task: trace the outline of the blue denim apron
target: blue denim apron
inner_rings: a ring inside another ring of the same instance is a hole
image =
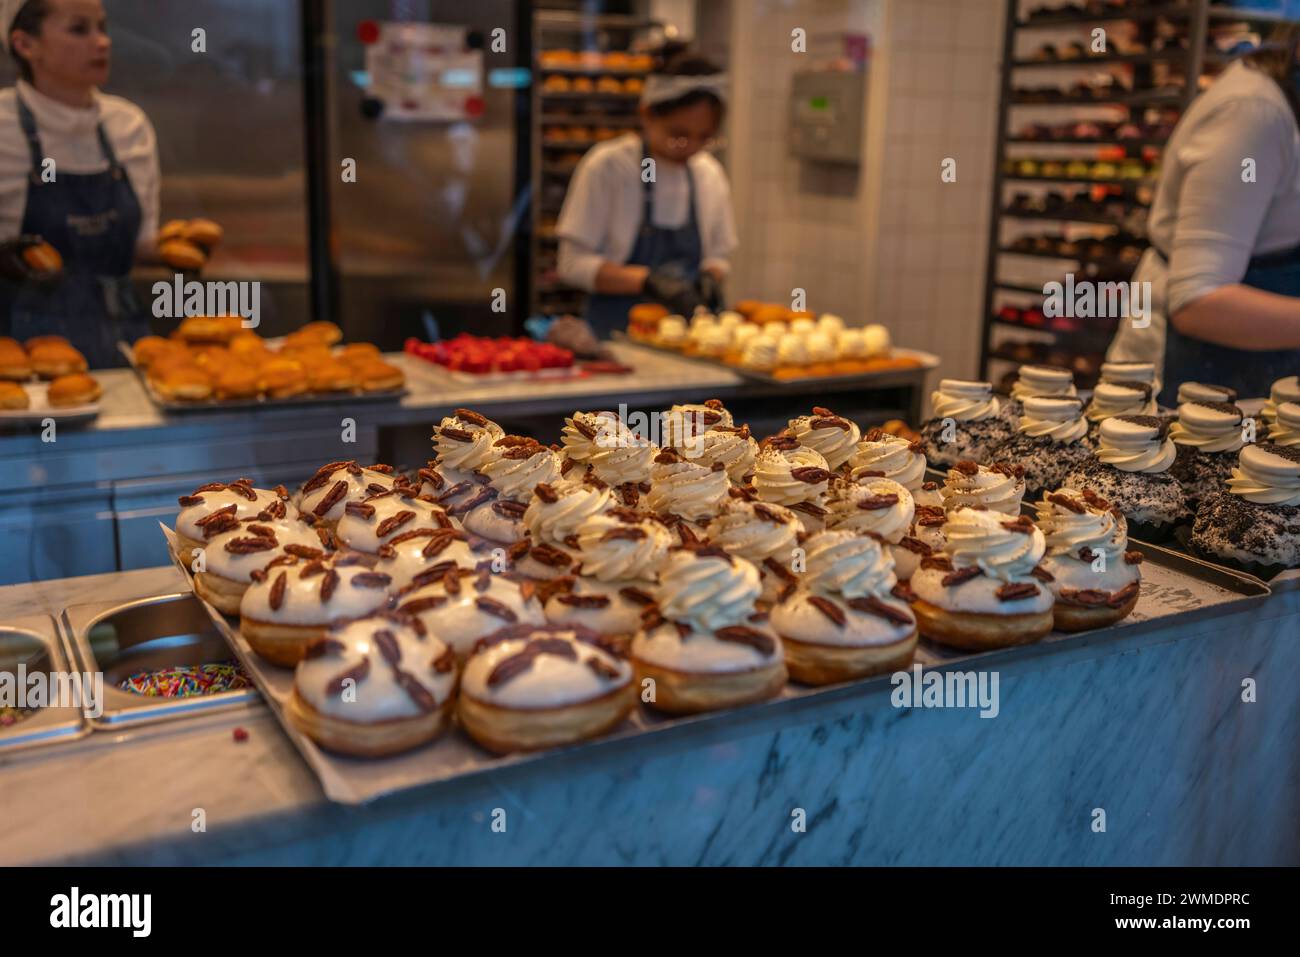
[[[702,253],[702,243],[696,213],[694,179],[687,163],[688,199],[689,210],[685,224],[675,228],[653,226],[654,182],[643,183],[643,215],[637,240],[626,264],[646,266],[653,270],[664,265],[679,271],[683,278],[692,281],[698,278]],[[626,328],[629,310],[635,305],[646,300],[639,296],[593,294],[588,301],[586,319],[598,336],[606,339],[614,330]],[[643,144],[643,160],[649,156],[648,151]]]
[[[34,116],[20,97],[17,101],[20,124],[29,145],[32,164],[21,231],[22,235],[39,235],[59,252],[65,265],[61,279],[49,285],[4,283],[0,293],[0,316],[8,315],[9,334],[20,340],[38,335],[55,334],[67,337],[86,357],[92,369],[124,364],[116,345],[119,338],[131,342],[149,332],[148,319],[140,310],[129,280],[142,219],[139,200],[100,123],[97,128],[98,142],[109,169],[97,174],[70,174],[57,169],[54,182],[43,182],[41,175],[44,156]]]
[[[1234,389],[1242,398],[1266,395],[1273,380],[1300,372],[1300,349],[1253,351],[1212,344],[1183,334],[1167,321],[1163,381],[1159,402],[1169,408],[1175,408],[1178,385],[1183,382],[1192,381],[1221,385]],[[1252,257],[1241,284],[1280,295],[1300,297],[1300,245],[1291,249]],[[1160,250],[1155,250],[1168,265],[1168,260]]]

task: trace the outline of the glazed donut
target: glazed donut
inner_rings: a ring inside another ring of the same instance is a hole
[[[714,547],[675,551],[663,569],[655,595],[659,603],[647,611],[643,628],[631,642],[631,658],[642,687],[653,681],[650,707],[672,714],[687,714],[736,706],[772,697],[782,689],[787,678],[781,641],[762,620],[755,620],[755,604],[762,587],[756,566]]]
[[[320,320],[307,323],[296,331],[295,335],[305,337],[313,341],[329,346],[340,342],[343,336],[340,328],[334,322]]]
[[[158,249],[160,258],[170,267],[184,271],[198,271],[207,263],[207,256],[199,246],[185,239],[169,239],[160,243]]]
[[[280,356],[269,358],[259,366],[258,373],[259,389],[272,398],[286,398],[305,393],[308,387],[308,382],[304,366],[296,359]]]
[[[366,342],[355,342],[341,346],[336,354],[337,358],[350,364],[360,364],[371,360],[382,361],[382,353],[374,344]]]
[[[190,316],[183,319],[176,331],[179,338],[192,345],[209,344],[223,345],[231,340],[234,335],[243,329],[242,322],[238,317],[220,316]]]
[[[98,400],[102,394],[102,390],[97,380],[86,374],[74,374],[58,377],[51,382],[48,391],[48,401],[52,408],[66,408],[89,404]]]
[[[49,334],[31,337],[23,341],[23,345],[26,350],[30,351],[39,347],[51,345],[58,345],[67,347],[71,347],[71,342],[65,337],[61,335]]]
[[[358,501],[348,501],[335,529],[338,539],[346,547],[376,555],[382,546],[397,536],[416,529],[454,529],[453,522],[442,508],[418,496],[416,489],[408,486],[400,486],[370,495]]]
[[[483,561],[475,568],[456,567],[445,572],[435,580],[428,581],[431,575],[419,575],[399,594],[396,602],[398,610],[419,617],[429,629],[451,643],[458,656],[465,658],[479,639],[512,625],[543,626],[546,619],[532,583],[515,581],[503,574],[493,574],[490,562]]]
[[[151,364],[161,356],[170,352],[174,352],[179,348],[176,343],[155,335],[147,335],[132,343],[132,355],[137,366],[147,370]]]
[[[380,757],[400,753],[432,741],[447,727],[457,682],[457,661],[447,645],[415,621],[396,614],[369,616],[341,626],[310,645],[295,671],[293,691],[286,710],[291,723],[316,743],[335,752],[360,757]]]
[[[909,666],[917,643],[917,621],[905,602],[891,594],[896,583],[891,553],[873,538],[847,530],[819,532],[805,540],[806,569],[798,589],[772,608],[770,615],[771,628],[780,636],[790,677],[803,683],[819,685],[895,671]]]
[[[469,736],[486,749],[498,753],[528,751],[568,744],[598,736],[622,723],[637,703],[632,670],[628,663],[600,646],[598,638],[583,630],[550,626],[520,626],[481,640],[464,667],[458,706],[459,720]]]
[[[48,243],[39,242],[26,246],[22,251],[22,258],[25,263],[38,277],[51,276],[58,274],[63,268],[63,260],[57,249]]]
[[[22,385],[11,381],[0,380],[0,409],[11,410],[24,410],[30,407],[30,398]]]
[[[380,392],[400,389],[405,383],[405,376],[401,369],[386,362],[374,360],[370,361],[359,361],[350,363],[355,372],[357,383],[363,392]]]
[[[157,375],[151,367],[150,381],[163,398],[175,401],[202,401],[210,398],[213,390],[211,378],[207,372],[195,365],[175,364],[157,370]]]
[[[346,364],[332,358],[311,361],[306,367],[308,389],[313,392],[337,392],[350,391],[356,387],[357,381],[352,369]]]
[[[192,564],[192,550],[201,547],[215,535],[234,529],[239,522],[251,520],[266,522],[281,520],[297,512],[290,510],[288,492],[282,485],[273,490],[254,488],[249,479],[242,478],[230,483],[213,482],[198,487],[192,494],[178,498],[180,508],[174,526],[181,562],[189,568]]]
[[[363,468],[354,461],[338,461],[322,466],[303,486],[297,498],[297,505],[303,513],[312,515],[314,520],[333,528],[343,516],[348,502],[360,502],[373,495],[392,489],[398,482],[390,466],[380,465]]]
[[[390,580],[385,573],[373,571],[374,557],[352,552],[339,552],[317,559],[300,559],[291,555],[283,555],[271,560],[266,567],[252,573],[252,581],[240,601],[240,631],[256,653],[274,664],[293,666],[301,660],[309,643],[321,637],[335,624],[371,613],[387,605]]]
[[[453,569],[474,569],[479,559],[470,547],[464,532],[456,528],[416,528],[391,536],[378,550],[379,560],[374,569],[389,574],[394,592],[401,595],[420,587],[440,581],[447,572]]]
[[[234,616],[240,614],[240,604],[245,592],[254,580],[254,574],[282,555],[308,560],[324,558],[326,550],[315,529],[295,516],[267,520],[255,518],[238,522],[235,526],[213,536],[201,545],[203,556],[202,569],[195,573],[195,592],[225,614]],[[191,549],[187,566],[194,567],[197,549]]]
[[[219,400],[234,400],[256,398],[260,392],[260,380],[257,370],[246,365],[232,365],[217,372],[214,377],[214,395]]]
[[[78,350],[64,343],[47,342],[29,348],[29,355],[33,369],[42,378],[51,379],[66,375],[87,372],[88,364],[85,358]]]

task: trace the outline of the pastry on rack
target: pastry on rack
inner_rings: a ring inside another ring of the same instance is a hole
[[[451,509],[454,514],[463,514],[462,520],[466,530],[493,543],[511,545],[521,540],[527,532],[522,518],[537,485],[555,482],[560,476],[560,459],[555,451],[531,438],[519,436],[503,436],[493,443],[499,454],[481,467],[481,474],[488,480],[475,498],[455,504]]]
[[[202,401],[211,398],[213,391],[212,376],[202,368],[188,361],[178,361],[174,363],[156,363],[149,369],[149,381],[157,392],[164,400],[182,402]]]
[[[654,600],[652,593],[673,541],[672,535],[663,524],[640,513],[620,508],[610,513],[593,515],[582,523],[573,539],[577,563],[574,574],[557,578],[546,589],[545,615],[552,624],[584,626],[602,634],[624,647],[639,627],[642,613]]]
[[[909,579],[923,558],[931,554],[932,548],[915,536],[913,528],[916,512],[915,502],[907,488],[891,479],[873,478],[842,488],[829,504],[828,528],[874,538],[888,555],[897,578],[901,580]]]
[[[801,446],[797,437],[788,430],[764,440],[755,461],[752,483],[753,489],[760,501],[783,505],[797,513],[804,530],[810,532],[822,530],[826,514],[825,505],[833,475],[824,457],[815,450]]]
[[[760,573],[753,564],[715,547],[674,551],[661,573],[656,605],[649,607],[631,647],[631,656],[645,700],[655,709],[673,714],[688,714],[735,706],[774,697],[784,687],[787,675],[781,643],[755,605],[761,591]]]
[[[791,567],[803,528],[796,513],[782,505],[757,501],[755,495],[749,489],[733,488],[729,499],[705,530],[707,542],[754,564],[760,571],[762,586],[760,601],[771,602],[788,585],[797,580]]]
[[[226,615],[238,615],[244,593],[252,583],[256,574],[283,554],[306,560],[322,559],[333,541],[321,538],[319,530],[294,515],[271,516],[279,510],[271,509],[254,518],[235,520],[229,511],[216,513],[220,520],[208,524],[203,531],[222,528],[191,553],[187,566],[195,571],[195,592]],[[202,562],[195,561],[201,548]]]
[[[423,527],[400,532],[390,537],[376,550],[379,558],[374,570],[390,575],[392,592],[403,592],[439,581],[453,568],[474,569],[483,556],[473,550],[468,542],[466,533],[459,528]]]
[[[354,460],[342,460],[323,465],[302,487],[296,498],[296,503],[302,514],[313,516],[314,520],[331,528],[336,527],[344,515],[348,504],[352,502],[360,502],[373,495],[393,489],[400,482],[390,466],[378,464],[363,468]]]
[[[730,482],[724,465],[720,462],[708,466],[687,460],[671,448],[664,448],[655,458],[655,463],[651,473],[651,486],[646,502],[650,509],[669,518],[677,532],[679,542],[688,542],[702,537],[704,527],[715,517],[728,496]]]
[[[1241,450],[1238,463],[1224,489],[1208,497],[1197,511],[1190,541],[1192,551],[1217,563],[1225,564],[1267,579],[1284,570],[1300,567],[1300,471],[1300,445],[1261,443],[1247,446]]]
[[[102,389],[95,378],[87,374],[72,374],[55,378],[49,385],[47,396],[50,406],[54,408],[67,408],[81,406],[96,402],[102,396]]]
[[[368,495],[361,499],[347,502],[336,526],[337,539],[345,547],[372,554],[378,554],[382,546],[401,534],[418,529],[453,529],[455,525],[444,509],[419,494],[416,488],[406,485],[396,485],[391,488]]]
[[[1065,477],[1062,484],[1072,488],[1089,488],[1118,508],[1126,517],[1130,533],[1144,541],[1162,542],[1171,535],[1175,525],[1191,517],[1182,486],[1169,472],[1177,453],[1173,442],[1168,436],[1168,420],[1146,415],[1123,415],[1103,420],[1099,430],[1098,447],[1093,457]]]
[[[987,467],[968,460],[956,462],[949,470],[940,491],[946,512],[961,508],[982,508],[1012,516],[1019,515],[1026,488],[1024,467],[1017,464],[999,463]]]
[[[857,483],[874,478],[886,478],[897,482],[908,489],[917,505],[930,506],[942,506],[938,482],[929,479],[926,474],[927,464],[922,441],[918,438],[911,439],[891,434],[880,428],[872,428],[862,436],[847,463],[850,480]]]
[[[1064,476],[1085,463],[1094,452],[1094,442],[1089,436],[1089,425],[1083,414],[1083,401],[1076,396],[1061,394],[1045,396],[1026,396],[1019,402],[1022,412],[1017,421],[1017,433],[997,454],[998,459],[1023,465],[1027,491],[1032,494],[1059,487]]]
[[[1036,506],[1038,527],[1044,532],[1047,550],[1037,574],[1055,596],[1054,615],[1055,628],[1064,631],[1078,631],[1111,625],[1128,616],[1136,606],[1140,588],[1142,553],[1128,549],[1127,524],[1124,515],[1090,489],[1063,488],[1045,493]]]
[[[454,704],[458,672],[456,658],[446,643],[409,617],[390,613],[370,616],[346,623],[311,643],[295,669],[293,689],[286,710],[290,722],[319,745],[332,751],[358,757],[381,757],[405,752],[434,740],[447,727]]]
[[[545,616],[533,582],[517,580],[504,572],[494,572],[492,560],[480,560],[474,568],[459,567],[432,581],[416,580],[397,596],[397,606],[400,611],[417,616],[431,631],[450,643],[459,657],[465,658],[479,639],[511,624],[541,625],[545,623]]]
[[[296,515],[296,510],[291,507],[287,490],[281,485],[272,490],[254,488],[250,479],[241,478],[229,483],[213,482],[198,487],[190,494],[177,499],[181,508],[174,525],[177,538],[178,558],[188,568],[192,563],[192,550],[201,547],[216,534],[234,529],[238,523],[246,520],[273,521]]]
[[[305,367],[300,361],[288,356],[277,355],[268,358],[257,367],[259,389],[270,398],[283,399],[303,394],[308,391],[309,383]]]
[[[308,645],[339,623],[369,614],[388,606],[391,581],[389,575],[374,570],[376,557],[350,551],[331,553],[321,558],[309,559],[287,554],[273,558],[264,568],[253,573],[251,582],[240,602],[240,632],[256,653],[274,664],[291,667],[301,660]]]
[[[980,651],[1034,642],[1052,631],[1054,596],[1035,573],[1046,550],[1044,535],[1026,515],[1014,519],[997,511],[961,508],[949,513],[945,528],[946,552],[923,559],[908,583],[914,596],[912,605],[921,634],[934,641],[957,649]]]
[[[825,460],[830,471],[838,471],[853,455],[861,436],[859,426],[821,406],[813,409],[812,414],[790,420],[787,431],[797,438],[800,445],[818,452]]]
[[[635,706],[637,698],[632,669],[626,661],[600,645],[599,637],[576,627],[522,625],[501,631],[478,642],[462,673],[457,715],[466,732],[482,747],[497,753],[535,750],[568,744],[598,736],[622,723]]]
[[[989,462],[995,460],[995,454],[1012,436],[1013,426],[1001,413],[1001,401],[994,397],[991,383],[949,379],[942,379],[938,390],[931,395],[932,418],[922,425],[922,433],[927,459],[932,466],[949,465],[962,460]]]
[[[510,556],[514,570],[533,580],[550,580],[569,574],[575,564],[578,547],[577,533],[583,522],[592,517],[608,512],[615,504],[608,489],[563,479],[559,482],[538,484],[522,518],[529,534],[510,548]]]
[[[1244,444],[1244,412],[1234,403],[1208,400],[1192,400],[1179,404],[1177,418],[1169,427],[1169,437],[1174,443],[1177,455],[1168,472],[1182,484],[1185,498],[1189,508],[1194,511],[1199,503],[1221,489],[1238,464],[1238,455]]]
[[[848,530],[832,530],[815,533],[806,541],[807,565],[797,588],[773,605],[770,615],[771,629],[780,637],[790,678],[808,684],[821,685],[905,669],[912,661],[918,637],[916,620],[907,603],[892,594],[897,584],[890,551],[871,537]]]

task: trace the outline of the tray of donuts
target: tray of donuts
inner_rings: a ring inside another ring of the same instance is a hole
[[[89,374],[86,358],[62,336],[47,335],[32,338],[22,343],[7,337],[0,337],[0,425],[40,422],[48,418],[61,421],[89,419],[99,415],[102,390],[98,380]]]
[[[334,403],[345,395],[349,400],[392,401],[405,394],[406,373],[398,360],[384,356],[374,344],[361,342],[343,344],[341,330],[331,322],[311,322],[281,338],[264,338],[232,316],[195,316],[184,319],[170,337],[146,336],[131,345],[120,343],[121,351],[138,374],[151,401],[162,410],[182,412]]]
[[[1283,590],[1300,582],[1300,389],[1300,376],[1284,376],[1268,385],[1266,397],[1240,398],[1233,389],[1209,383],[1183,382],[1165,392],[1171,407],[1156,403],[1160,385],[1154,365],[1141,362],[1105,362],[1091,395],[1079,395],[1067,368],[1022,366],[1008,396],[994,396],[990,383],[944,379],[931,398],[934,416],[920,427],[920,441],[930,465],[970,472],[959,484],[984,488],[982,501],[1011,489],[1009,468],[1033,496],[1043,489],[1088,487],[1124,514],[1131,536]],[[938,489],[946,483],[945,472],[930,473],[931,488]]]
[[[847,682],[882,681],[901,669],[1110,629],[1142,630],[1221,611],[1268,591],[1243,576],[1208,582],[1157,549],[1128,543],[1122,519],[1091,490],[1054,489],[1034,522],[998,499],[945,504],[940,490],[928,490],[921,444],[814,408],[760,443],[718,400],[670,408],[654,443],[611,413],[576,412],[565,420],[557,446],[510,434],[474,410],[459,409],[434,426],[432,460],[412,475],[354,462],[327,462],[296,489],[257,489],[245,480],[210,483],[181,498],[175,528],[165,529],[173,556],[332,799],[349,803],[567,749],[694,725],[740,709],[779,709]],[[1003,473],[986,471],[973,480],[978,489],[997,489]]]

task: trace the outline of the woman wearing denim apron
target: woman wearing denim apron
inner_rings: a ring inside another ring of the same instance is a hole
[[[689,318],[697,305],[721,309],[721,285],[737,242],[728,179],[719,162],[704,150],[720,129],[725,103],[726,77],[706,60],[683,53],[645,81],[640,110],[642,133],[629,133],[591,148],[575,171],[556,227],[560,240],[557,271],[564,282],[592,293],[585,318],[602,338],[626,326],[630,308],[640,302],[657,302]]]
[[[37,237],[55,248],[63,260],[63,273],[52,282],[37,283],[12,274],[0,280],[0,329],[21,341],[39,335],[63,335],[97,368],[122,364],[116,342],[131,342],[150,331],[128,280],[139,249],[151,247],[158,223],[158,160],[153,129],[144,113],[127,101],[98,92],[108,76],[111,47],[101,0],[0,0],[0,24],[4,42],[21,75],[14,89],[0,91],[0,244],[10,252]]]
[[[1165,148],[1160,182],[1148,221],[1149,249],[1132,278],[1151,283],[1151,324],[1123,320],[1106,356],[1108,361],[1148,361],[1163,369],[1160,403],[1173,408],[1179,383],[1191,381],[1228,386],[1244,397],[1267,395],[1271,382],[1300,370],[1300,99],[1296,82],[1296,26],[1280,27],[1260,51],[1230,65],[1188,108]]]

